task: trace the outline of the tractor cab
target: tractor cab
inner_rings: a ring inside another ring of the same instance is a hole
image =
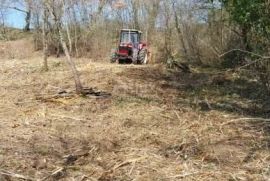
[[[124,62],[143,63],[147,63],[147,57],[148,53],[146,43],[142,43],[141,38],[142,40],[142,32],[138,30],[132,29],[122,29],[120,33],[120,41],[117,50],[113,53],[111,61],[113,62],[117,61],[120,62]]]
[[[133,30],[123,29],[122,31],[121,29],[120,40],[120,46],[130,46],[139,48],[138,46],[140,42],[142,34],[142,32],[137,30]]]

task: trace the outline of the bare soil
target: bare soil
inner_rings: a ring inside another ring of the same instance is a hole
[[[178,74],[166,70],[163,66],[157,65],[138,66],[132,65],[120,65],[101,62],[92,62],[88,59],[80,59],[76,60],[84,87],[112,94],[106,97],[91,96],[83,97],[74,95],[62,96],[58,93],[74,91],[73,79],[62,58],[58,59],[50,57],[50,72],[41,72],[42,59],[35,57],[24,59],[0,59],[0,180],[20,180],[15,173],[33,180],[98,180],[102,181],[111,180],[236,180],[266,180],[270,179],[269,120],[256,117],[249,119],[240,119],[252,117],[244,109],[245,105],[253,104],[250,100],[235,93],[225,97],[211,89],[200,89],[200,93],[193,91],[204,85],[212,88],[216,86],[211,84],[211,78],[198,72],[190,74]],[[243,105],[243,109],[234,111],[219,108],[223,105],[217,103],[221,100],[234,101],[239,105]],[[202,112],[201,99],[211,104],[211,110]]]

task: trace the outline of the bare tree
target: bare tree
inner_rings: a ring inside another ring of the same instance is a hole
[[[45,4],[43,6],[43,24],[42,28],[43,42],[43,69],[44,71],[48,71],[48,10]]]
[[[61,15],[64,11],[65,13],[65,7],[63,3],[64,2],[61,2],[58,4],[53,1],[54,2],[50,1],[51,2],[46,1],[45,3],[53,19],[54,19],[57,30],[59,37],[60,42],[65,53],[67,62],[73,74],[74,79],[75,83],[76,91],[77,94],[84,94],[83,86],[82,85],[80,80],[78,71],[75,64],[70,55],[64,36],[62,28],[62,24]]]

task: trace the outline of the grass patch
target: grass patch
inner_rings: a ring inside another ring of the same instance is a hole
[[[52,149],[45,145],[39,145],[41,146],[36,146],[34,149],[35,153],[40,154],[38,155],[46,156],[50,154],[52,152],[50,150]]]
[[[158,101],[153,98],[149,97],[133,96],[123,96],[119,97],[116,97],[115,101],[115,105],[122,108],[127,106],[131,104],[140,105],[145,105],[155,102],[156,102]]]
[[[33,33],[31,32],[26,32],[20,29],[10,27],[6,27],[4,30],[4,28],[0,28],[0,33],[1,31],[2,36],[0,36],[0,41],[13,41],[32,37]]]

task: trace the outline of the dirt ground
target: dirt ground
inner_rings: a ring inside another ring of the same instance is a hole
[[[202,111],[203,103],[193,90],[197,86],[210,82],[207,77],[190,74],[175,74],[158,65],[137,66],[133,65],[121,65],[98,62],[92,62],[88,59],[82,59],[76,60],[84,86],[99,91],[106,92],[110,96],[90,96],[84,97],[73,95],[58,97],[59,93],[65,94],[65,91],[73,91],[74,87],[72,77],[66,66],[63,58],[58,59],[50,57],[50,72],[41,72],[42,58],[35,58],[23,59],[0,59],[0,180],[38,180],[65,180],[69,181],[96,180],[102,181],[119,180],[125,181],[132,180],[144,181],[153,180],[270,180],[270,157],[269,120],[256,117],[252,117],[245,112],[236,112],[218,109],[214,106],[210,110]],[[210,102],[214,101],[215,92],[207,92],[200,95]],[[229,97],[238,103],[243,100],[249,103],[249,100],[233,94]]]

